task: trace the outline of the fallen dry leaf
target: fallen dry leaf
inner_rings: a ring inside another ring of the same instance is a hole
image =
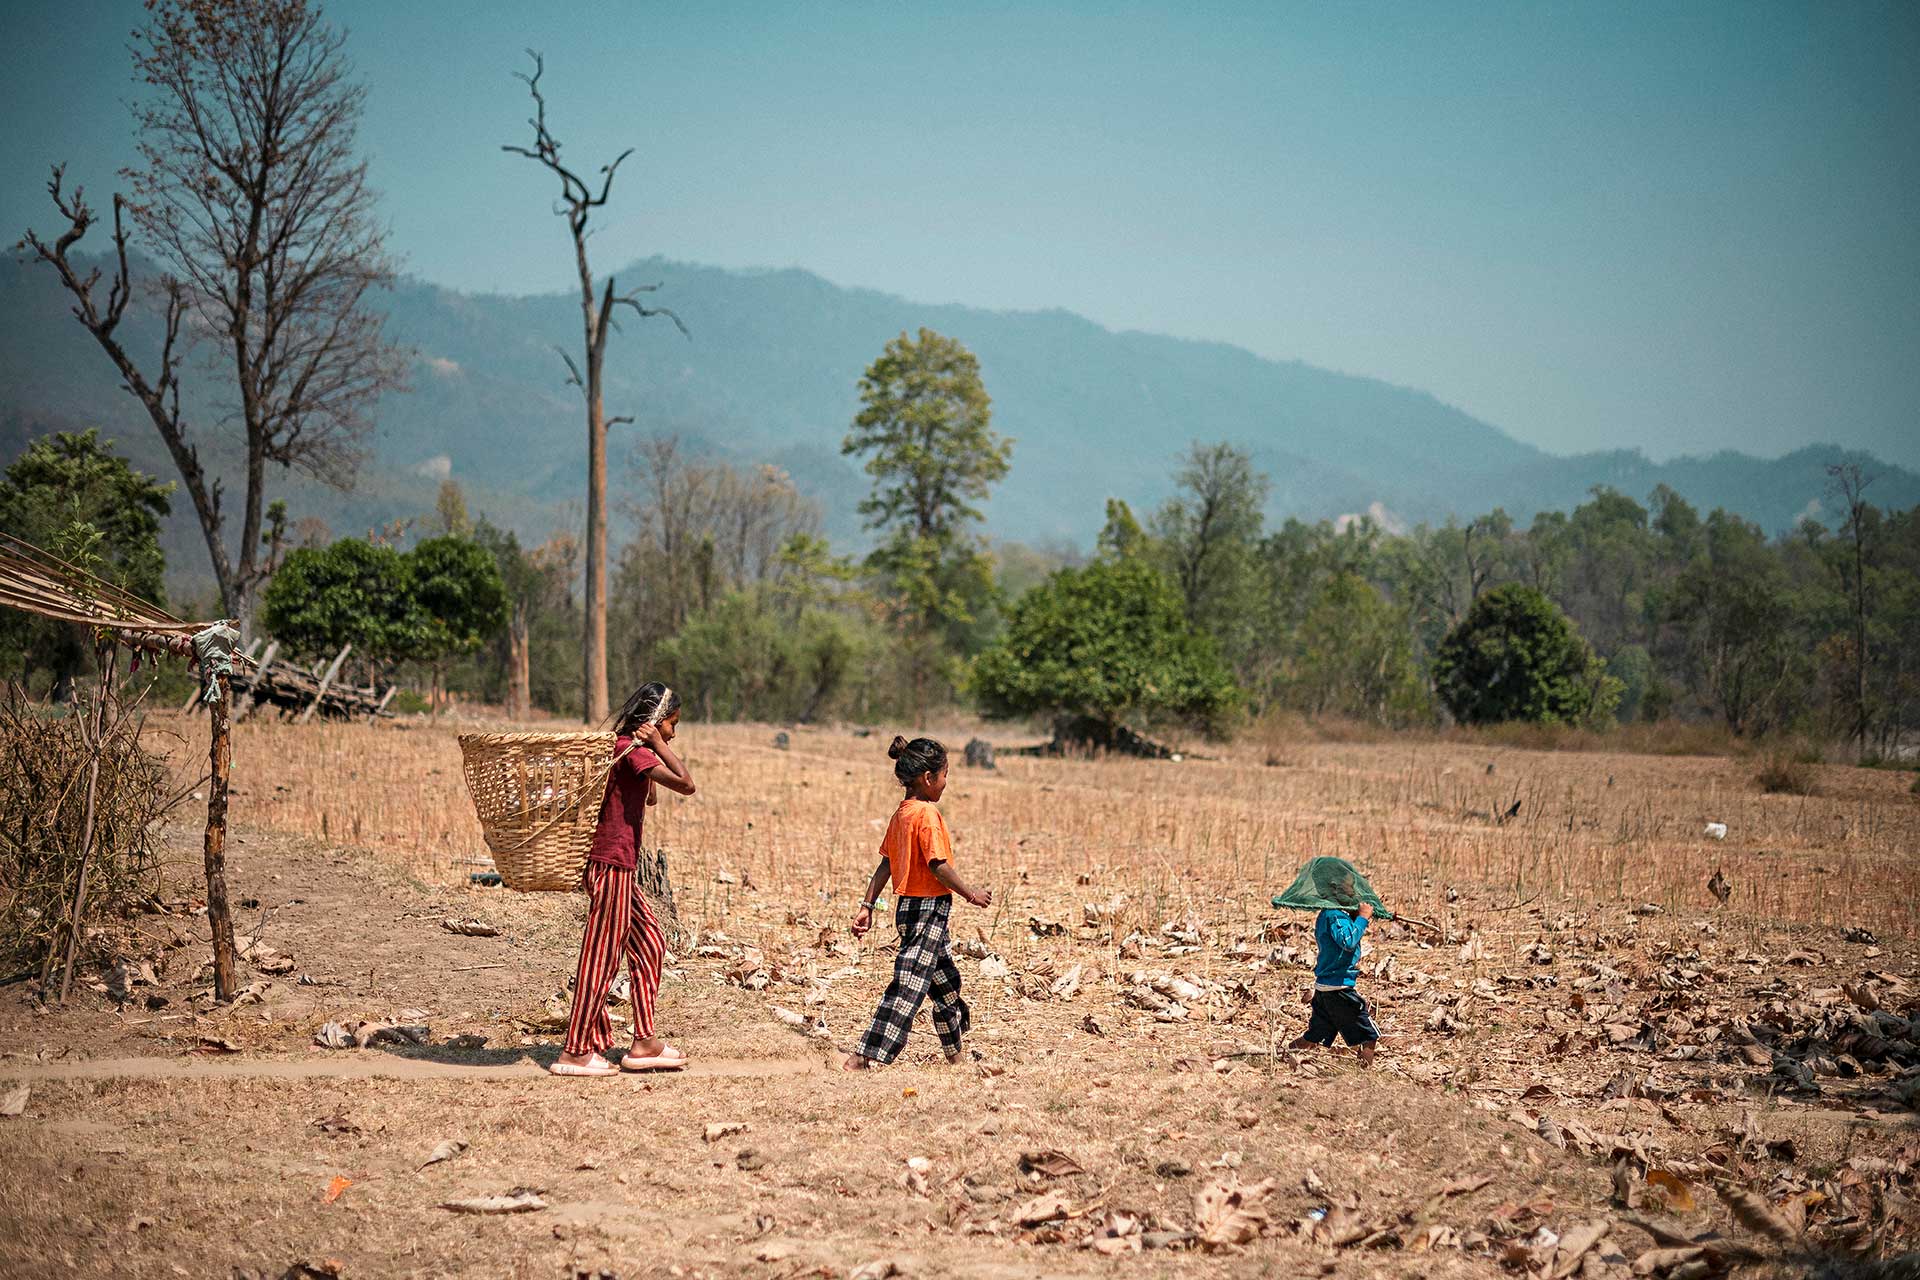
[[[192,1052],[212,1054],[232,1054],[241,1052],[240,1046],[231,1040],[204,1034]]]
[[[1560,1239],[1556,1259],[1548,1275],[1550,1280],[1565,1280],[1581,1267],[1584,1256],[1609,1234],[1613,1223],[1605,1218],[1580,1224],[1567,1231]]]
[[[1212,1248],[1227,1248],[1243,1244],[1262,1234],[1272,1220],[1266,1204],[1276,1185],[1271,1178],[1251,1185],[1243,1185],[1231,1180],[1209,1183],[1195,1193],[1193,1204],[1199,1237],[1203,1245]]]
[[[1636,1276],[1649,1276],[1670,1271],[1677,1267],[1706,1258],[1707,1251],[1702,1245],[1658,1248],[1647,1250],[1634,1260],[1631,1269]]]
[[[443,1202],[439,1207],[456,1213],[475,1214],[508,1214],[538,1211],[547,1208],[547,1204],[539,1194],[528,1190],[519,1190],[496,1196],[471,1198]]]
[[[444,929],[457,935],[475,937],[499,937],[500,931],[497,927],[475,918],[445,918],[441,923]]]
[[[1077,1176],[1084,1173],[1085,1169],[1071,1157],[1059,1150],[1047,1149],[1020,1154],[1018,1163],[1020,1171],[1025,1174],[1036,1174],[1051,1177]]]
[[[1066,1218],[1070,1212],[1070,1205],[1060,1192],[1048,1192],[1024,1202],[1013,1211],[1010,1219],[1021,1226],[1034,1227],[1052,1221]]]
[[[743,1133],[749,1129],[745,1122],[718,1122],[706,1125],[703,1134],[704,1141],[711,1143],[727,1137]]]
[[[462,1138],[449,1138],[438,1143],[419,1168],[423,1169],[431,1165],[449,1160],[468,1149],[469,1143]]]
[[[330,1181],[323,1195],[323,1203],[331,1204],[337,1201],[347,1188],[352,1185],[352,1180],[343,1176],[336,1175]]]
[[[0,1116],[17,1116],[23,1113],[30,1094],[30,1085],[22,1083],[7,1091],[4,1097],[0,1097]]]
[[[1493,1180],[1491,1175],[1479,1175],[1460,1178],[1452,1182],[1442,1188],[1439,1194],[1444,1197],[1450,1197],[1476,1191],[1490,1184]]]

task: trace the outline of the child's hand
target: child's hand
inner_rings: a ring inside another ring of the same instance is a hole
[[[968,900],[976,907],[982,908],[991,907],[993,900],[993,892],[989,889],[969,896]]]
[[[872,912],[870,908],[863,906],[856,915],[850,927],[851,932],[855,938],[862,938],[870,930],[872,922]]]
[[[1374,910],[1372,904],[1363,902],[1358,909],[1357,913],[1360,918],[1367,919],[1373,918]]]
[[[1308,986],[1302,989],[1302,1004],[1312,1005],[1315,992],[1313,986]]]

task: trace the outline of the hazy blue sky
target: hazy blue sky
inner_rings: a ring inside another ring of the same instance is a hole
[[[1769,454],[1831,439],[1920,467],[1920,4],[1898,3],[1284,4],[508,4],[340,0],[331,5],[370,97],[362,138],[407,270],[457,288],[526,292],[565,286],[571,259],[543,172],[497,147],[525,137],[524,47],[545,51],[551,122],[573,161],[590,169],[632,144],[593,252],[604,267],[653,253],[720,266],[804,266],[838,283],[995,308],[1067,308],[1109,326],[1231,341],[1256,351],[1420,387],[1556,452],[1637,445],[1657,457],[1729,447]],[[42,172],[56,158],[102,194],[128,156],[126,31],[140,18],[137,0],[11,0],[0,161],[0,227],[47,226]]]

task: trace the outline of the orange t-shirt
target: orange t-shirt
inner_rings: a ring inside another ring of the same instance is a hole
[[[890,821],[881,846],[881,854],[889,861],[891,881],[896,897],[950,897],[951,891],[933,875],[930,864],[934,861],[952,861],[952,847],[950,833],[936,805],[910,797],[903,800]]]

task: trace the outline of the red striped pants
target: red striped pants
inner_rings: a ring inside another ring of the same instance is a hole
[[[584,876],[589,903],[565,1045],[567,1054],[606,1053],[614,1042],[606,1000],[623,958],[630,967],[634,1033],[636,1040],[653,1036],[654,1012],[666,947],[664,935],[641,894],[636,870],[588,862]]]

